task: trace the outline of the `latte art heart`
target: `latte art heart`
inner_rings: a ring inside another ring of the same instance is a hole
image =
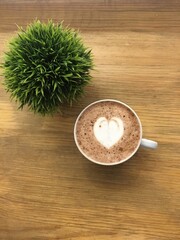
[[[93,129],[95,137],[103,146],[109,149],[110,148],[120,140],[123,135],[124,131],[123,121],[119,118],[117,117],[113,117],[108,121],[105,117],[101,117],[99,118],[98,118],[94,125]]]

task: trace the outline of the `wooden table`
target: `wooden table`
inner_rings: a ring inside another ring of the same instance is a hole
[[[125,240],[178,240],[180,235],[179,227],[180,207],[180,177],[179,172],[180,146],[180,113],[179,109],[180,103],[180,2],[164,0],[160,1],[147,0],[131,1],[106,1],[84,0],[44,1],[22,0],[10,1],[0,0],[0,49],[1,63],[3,53],[7,48],[7,44],[17,29],[16,24],[24,26],[32,21],[36,17],[41,20],[52,19],[57,22],[63,20],[72,27],[79,29],[86,45],[92,48],[96,69],[92,72],[93,80],[86,90],[86,96],[71,107],[63,108],[63,116],[57,114],[53,117],[42,117],[29,112],[26,108],[22,111],[17,110],[17,104],[10,100],[2,84],[3,76],[0,85],[0,240],[7,240]],[[73,126],[76,118],[80,112],[88,103],[104,98],[114,98],[125,102],[135,109],[142,121],[144,136],[159,142],[159,147],[156,151],[141,148],[135,156],[124,164],[113,167],[105,167],[93,164],[87,160],[78,152],[73,139]]]

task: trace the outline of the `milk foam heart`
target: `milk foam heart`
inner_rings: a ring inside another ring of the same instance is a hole
[[[124,131],[123,121],[119,118],[117,117],[113,117],[108,121],[105,117],[102,117],[98,118],[94,125],[93,131],[94,129],[94,134],[97,140],[105,147],[109,149],[110,148],[120,140],[123,135]]]

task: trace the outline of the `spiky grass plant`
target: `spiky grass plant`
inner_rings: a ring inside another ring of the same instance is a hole
[[[49,113],[51,114],[59,110],[60,105],[66,103],[71,103],[79,97],[83,92],[84,86],[89,83],[91,78],[90,73],[90,69],[92,69],[92,56],[91,51],[85,47],[82,40],[79,36],[77,32],[67,27],[64,27],[62,23],[58,24],[53,23],[51,20],[47,23],[43,23],[38,20],[27,26],[26,29],[20,28],[17,36],[10,42],[9,51],[5,53],[5,59],[3,65],[5,78],[4,83],[7,91],[11,92],[11,97],[20,103],[19,108],[23,108],[24,104],[28,106],[30,110],[44,115]]]

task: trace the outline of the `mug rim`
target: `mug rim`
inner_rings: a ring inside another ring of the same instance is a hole
[[[74,126],[74,140],[77,147],[80,152],[84,157],[90,161],[99,165],[110,166],[117,165],[122,163],[128,160],[136,153],[140,146],[142,138],[142,125],[140,119],[137,114],[130,106],[123,102],[118,100],[112,99],[102,99],[93,102],[88,105],[81,111],[76,119]],[[115,102],[125,106],[126,107],[135,115],[138,121],[140,128],[140,136],[139,141],[137,146],[131,155],[124,159],[116,162],[108,163],[98,161],[93,159],[86,155],[80,147],[77,140],[76,131],[77,124],[79,120],[79,119],[87,109],[93,105],[98,104],[100,102]]]

